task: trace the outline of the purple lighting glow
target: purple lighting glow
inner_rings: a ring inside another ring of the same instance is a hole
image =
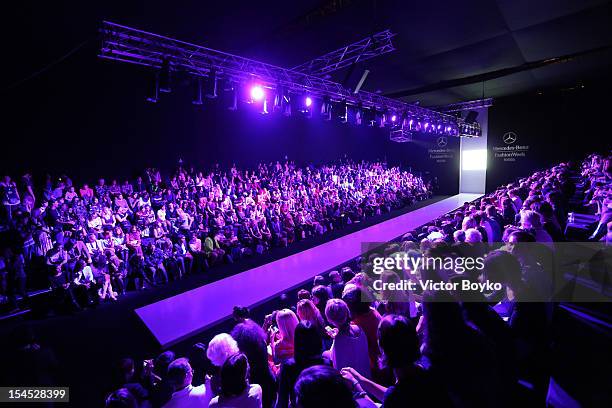
[[[391,116],[391,120],[392,122],[396,122],[397,118],[397,114],[396,116],[395,114]]]
[[[252,99],[258,101],[263,99],[264,97],[264,91],[262,87],[258,85],[256,85],[252,87],[250,91],[250,95]]]
[[[305,100],[305,105],[306,107],[310,107],[312,104],[312,99],[310,97],[306,97]]]

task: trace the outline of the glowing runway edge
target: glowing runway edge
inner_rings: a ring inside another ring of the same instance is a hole
[[[163,348],[189,337],[229,317],[234,305],[253,306],[266,301],[291,288],[302,284],[317,275],[360,255],[362,242],[387,242],[460,206],[465,202],[477,199],[480,194],[459,194],[375,225],[298,253],[232,276],[137,309],[136,312]]]

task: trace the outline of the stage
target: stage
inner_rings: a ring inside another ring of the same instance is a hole
[[[465,202],[477,199],[480,194],[459,194],[440,201],[292,255],[180,294],[137,309],[136,313],[163,348],[167,347],[196,334],[230,317],[233,305],[253,307],[266,301],[289,289],[305,283],[314,277],[360,255],[362,242],[386,242],[398,237],[409,231],[461,206]]]

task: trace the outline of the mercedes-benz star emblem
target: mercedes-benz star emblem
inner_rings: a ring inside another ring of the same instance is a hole
[[[512,144],[516,142],[517,138],[517,137],[516,133],[512,132],[506,132],[503,137],[503,141],[507,144]]]
[[[446,137],[442,136],[437,139],[437,145],[440,147],[446,147],[448,142]]]

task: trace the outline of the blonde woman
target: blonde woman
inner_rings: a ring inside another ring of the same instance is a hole
[[[293,357],[294,353],[294,339],[295,329],[299,322],[298,318],[292,310],[288,309],[281,309],[276,315],[276,320],[278,331],[273,335],[272,342],[272,350],[273,358],[275,363],[282,363]]]

